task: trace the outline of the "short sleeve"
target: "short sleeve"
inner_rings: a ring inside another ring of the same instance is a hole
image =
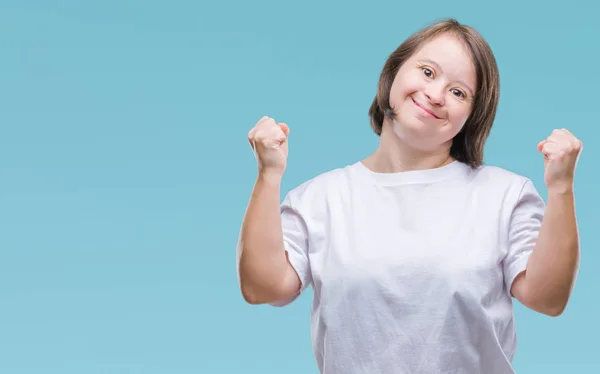
[[[281,218],[284,246],[286,252],[290,263],[298,275],[301,282],[301,288],[297,293],[288,299],[283,301],[270,304],[281,307],[289,304],[295,300],[312,282],[310,264],[308,254],[309,237],[308,236],[307,218],[296,205],[292,205],[292,197],[288,193],[281,205]]]
[[[529,257],[532,252],[540,230],[545,209],[545,203],[535,188],[534,184],[529,179],[523,185],[516,203],[511,213],[508,232],[508,251],[503,264],[504,277],[507,291],[510,293],[511,288],[514,281],[517,276],[526,269]]]

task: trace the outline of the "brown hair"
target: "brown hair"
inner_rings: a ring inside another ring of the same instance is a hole
[[[499,74],[496,61],[489,45],[475,29],[461,24],[456,19],[448,19],[433,24],[417,32],[404,41],[389,57],[384,66],[380,76],[377,93],[369,110],[371,125],[376,134],[380,136],[385,116],[392,119],[393,111],[389,102],[390,90],[396,75],[402,64],[408,59],[427,41],[442,34],[451,33],[460,39],[471,52],[476,71],[477,85],[472,111],[463,128],[454,138],[450,153],[452,157],[473,167],[479,167],[483,162],[483,151],[485,142],[489,136],[496,113],[499,99]]]

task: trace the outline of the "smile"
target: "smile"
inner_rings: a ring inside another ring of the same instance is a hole
[[[411,99],[416,106],[417,106],[425,112],[430,116],[437,119],[441,119],[430,110],[426,108],[420,104],[411,97]]]

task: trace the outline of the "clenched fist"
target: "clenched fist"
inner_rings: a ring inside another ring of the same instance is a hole
[[[555,190],[568,191],[572,189],[573,185],[575,169],[582,147],[582,142],[578,139],[566,129],[558,129],[553,131],[547,139],[540,142],[537,148],[544,156],[544,168],[545,166],[544,180],[546,185],[549,190]]]
[[[259,120],[253,128],[248,132],[248,139],[257,160],[260,173],[271,173],[282,176],[285,171],[288,153],[288,144],[287,140],[289,132],[289,127],[283,123],[278,123],[272,118],[265,116]]]

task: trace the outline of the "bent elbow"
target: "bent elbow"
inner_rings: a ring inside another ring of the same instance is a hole
[[[562,303],[560,304],[545,308],[545,310],[541,312],[545,314],[548,316],[553,317],[557,317],[563,314],[563,313],[566,308],[566,303]]]
[[[246,287],[241,287],[241,293],[243,298],[245,302],[251,305],[258,305],[265,304],[265,301],[260,299],[257,295]]]
[[[274,306],[279,306],[286,303],[291,296],[287,294],[283,291],[279,289],[267,290],[257,292],[257,290],[249,287],[243,287],[242,285],[241,290],[242,296],[245,302],[251,305],[259,305],[270,304]]]
[[[533,310],[550,317],[557,317],[563,314],[565,310],[567,305],[567,301],[553,302],[552,303],[539,301],[537,302],[530,302],[528,306]]]
[[[261,300],[254,288],[247,284],[247,282],[241,281],[240,284],[240,289],[243,300],[247,303],[251,305],[257,305],[264,304],[264,301]]]

